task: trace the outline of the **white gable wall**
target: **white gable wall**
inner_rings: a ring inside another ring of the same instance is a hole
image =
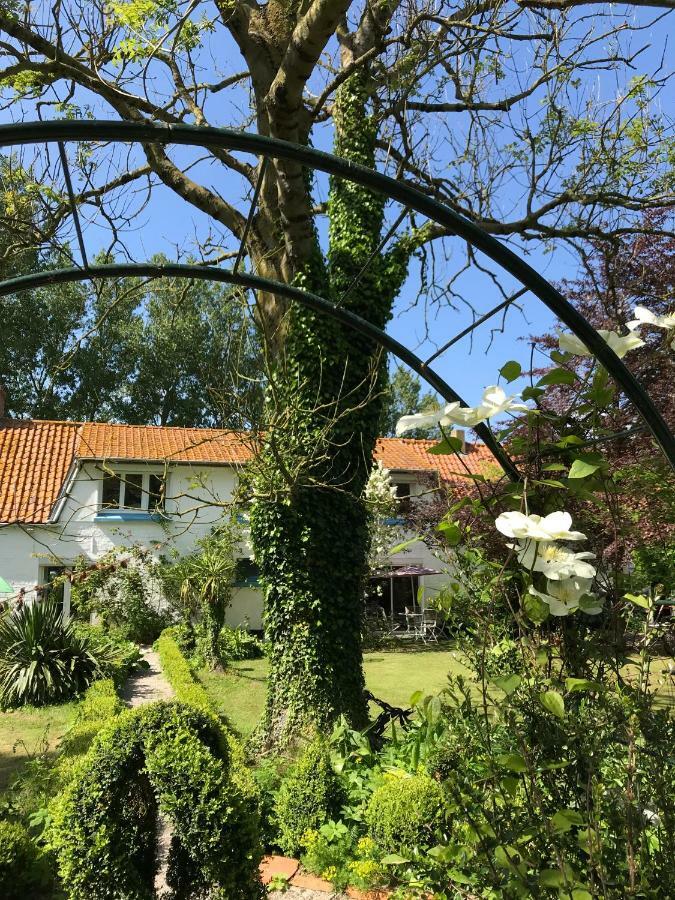
[[[50,525],[0,526],[0,573],[16,590],[25,589],[29,600],[40,581],[43,567],[53,565],[71,566],[80,555],[94,562],[114,547],[145,546],[158,556],[186,555],[194,551],[196,541],[208,534],[226,510],[237,483],[237,471],[234,467],[176,464],[169,467],[166,479],[165,521],[113,521],[100,518],[103,469],[100,463],[84,462],[75,473],[57,522]],[[260,591],[248,587],[234,589],[232,603],[227,613],[227,623],[235,626],[247,622],[251,629],[261,629],[263,603]],[[415,565],[433,569],[442,567],[426,545],[420,541],[406,548],[391,559],[393,565]],[[109,466],[117,473],[146,471],[164,474],[163,466],[126,463]],[[423,582],[427,595],[433,594],[446,579],[442,576],[425,576]],[[417,495],[423,490],[409,472],[393,480],[411,482],[411,496]],[[238,556],[250,557],[252,552],[244,530]]]

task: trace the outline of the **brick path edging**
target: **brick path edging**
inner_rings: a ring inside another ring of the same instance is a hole
[[[264,884],[268,884],[275,876],[282,876],[290,886],[308,890],[323,892],[334,897],[335,889],[330,883],[313,875],[300,871],[300,862],[296,859],[280,856],[269,856],[264,858],[260,867],[261,877]],[[373,891],[363,892],[354,888],[348,888],[346,892],[347,896],[356,900],[386,900],[390,895],[390,891]]]

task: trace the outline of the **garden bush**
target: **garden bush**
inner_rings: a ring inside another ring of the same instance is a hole
[[[181,634],[181,626],[174,626],[164,630],[156,642],[155,647],[159,655],[163,672],[173,689],[178,700],[200,710],[211,717],[220,734],[233,762],[233,778],[240,791],[247,797],[258,802],[260,792],[253,775],[246,762],[246,755],[240,742],[220,718],[204,688],[198,680],[186,658],[181,652],[176,636]]]
[[[36,706],[67,701],[85,689],[101,671],[93,646],[87,639],[76,634],[70,622],[64,622],[60,605],[55,600],[48,599],[21,607],[0,618],[0,703],[4,708],[31,704]]]
[[[395,853],[416,848],[433,846],[437,838],[437,832],[442,828],[445,816],[444,809],[445,804],[443,791],[439,784],[425,773],[406,777],[395,775],[385,777],[383,784],[374,791],[365,812],[369,835],[384,853]]]
[[[89,561],[83,558],[76,563],[76,569],[83,573],[72,581],[72,603],[77,615],[96,614],[105,629],[122,639],[144,644],[151,644],[172,619],[166,596],[162,565],[148,551],[139,547],[127,548],[116,548],[101,558],[93,568]]]
[[[176,897],[211,896],[231,900],[252,900],[263,896],[258,874],[259,852],[256,811],[234,784],[229,771],[233,764],[223,746],[219,732],[211,717],[183,704],[162,702],[124,713],[98,735],[70,784],[53,805],[53,823],[49,830],[50,844],[56,851],[63,885],[70,900],[95,900],[117,896],[130,900],[146,900],[151,894],[154,877],[157,809],[172,823],[172,837],[167,880]]]
[[[52,880],[48,864],[42,851],[37,847],[24,827],[19,824],[7,821],[0,821],[0,897],[4,900],[35,900],[48,895]]]
[[[330,820],[337,819],[345,796],[338,778],[333,770],[327,743],[318,736],[306,748],[293,768],[282,781],[277,797],[276,812],[279,845],[285,853],[294,854],[305,848],[305,835],[317,829]]]
[[[73,626],[75,634],[87,641],[97,659],[101,676],[105,678],[112,678],[118,688],[122,687],[130,674],[140,668],[147,665],[143,658],[138,645],[113,631],[106,632],[101,626],[93,625],[75,620]]]
[[[223,661],[230,661],[258,659],[264,656],[264,645],[260,639],[243,627],[232,628],[226,625],[221,630],[219,638],[219,644]]]

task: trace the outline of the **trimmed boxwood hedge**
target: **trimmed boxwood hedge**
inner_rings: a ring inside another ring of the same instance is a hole
[[[233,768],[232,776],[235,783],[242,793],[256,802],[259,800],[259,790],[251,770],[247,766],[245,753],[242,745],[222,720],[201,683],[197,679],[191,667],[181,651],[176,639],[174,626],[164,630],[154,645],[159,655],[163,672],[173,689],[178,700],[199,709],[212,718],[220,733],[232,760]]]
[[[148,900],[153,896],[157,809],[172,823],[172,839],[167,880],[175,898],[205,896],[230,900],[256,900],[263,895],[258,872],[260,857],[256,813],[230,776],[231,758],[222,740],[222,733],[212,716],[180,703],[165,701],[123,713],[100,732],[67,788],[52,807],[54,817],[49,834],[51,847],[56,851],[63,885],[71,900]]]

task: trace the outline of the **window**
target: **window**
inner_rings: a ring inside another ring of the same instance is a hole
[[[395,483],[395,488],[397,501],[397,511],[399,515],[407,515],[410,511],[411,483]]]
[[[150,512],[163,508],[165,492],[165,481],[159,474],[153,473],[130,472],[105,473],[102,480],[101,509],[132,510]]]
[[[235,579],[234,584],[239,587],[250,586],[257,586],[259,582],[260,572],[258,564],[252,558],[241,558],[236,561]]]
[[[130,509],[141,509],[143,506],[143,485],[144,475],[135,473],[133,474],[126,474],[123,478],[124,497],[119,506]]]

